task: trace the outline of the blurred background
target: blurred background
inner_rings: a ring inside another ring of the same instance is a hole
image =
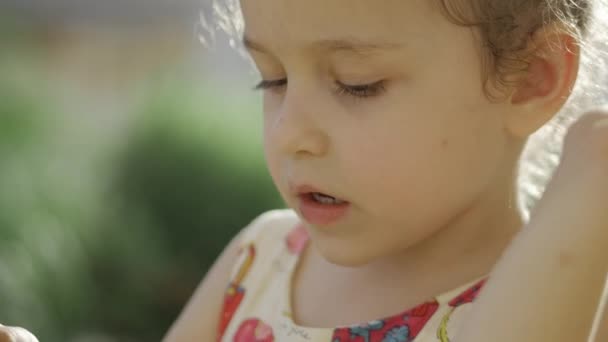
[[[43,341],[103,342],[159,341],[228,239],[262,211],[283,206],[264,167],[261,145],[261,98],[250,90],[256,79],[248,63],[221,41],[214,50],[207,49],[198,41],[198,19],[205,2],[195,0],[0,0],[0,323],[25,326]]]

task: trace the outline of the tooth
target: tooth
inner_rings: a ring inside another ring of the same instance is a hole
[[[325,204],[340,204],[345,203],[345,202],[334,197],[319,193],[313,193],[312,195],[315,200],[320,203]]]

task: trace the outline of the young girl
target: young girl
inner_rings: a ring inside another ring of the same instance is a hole
[[[535,178],[534,168],[527,168],[528,176],[518,177],[519,162],[529,137],[538,130],[547,139],[563,136],[564,126],[581,110],[567,104],[576,89],[583,101],[596,88],[584,72],[595,66],[602,71],[602,62],[587,43],[592,33],[602,34],[597,18],[603,9],[600,0],[244,0],[222,6],[215,4],[221,20],[217,25],[240,35],[263,80],[256,86],[264,92],[264,147],[268,168],[277,188],[290,209],[270,211],[259,216],[228,245],[166,337],[167,342],[216,341],[310,341],[315,342],[374,341],[457,342],[608,341],[608,322],[600,324],[600,299],[608,264],[608,206],[608,115],[598,111],[583,116],[568,132],[562,161],[531,217],[519,206],[518,179]],[[524,191],[533,192],[538,189],[524,183]]]

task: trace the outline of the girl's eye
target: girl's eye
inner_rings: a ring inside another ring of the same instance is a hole
[[[349,85],[336,81],[335,84],[336,88],[335,91],[340,95],[351,96],[357,98],[366,98],[376,96],[386,90],[384,81],[380,81],[369,84],[357,85]],[[264,90],[282,87],[287,85],[287,79],[281,79],[277,80],[263,80],[252,89],[256,90]]]
[[[340,95],[345,95],[352,96],[356,98],[366,98],[373,97],[379,95],[386,90],[385,86],[384,81],[380,81],[369,84],[357,85],[347,85],[340,82],[336,82],[336,92]]]
[[[277,80],[263,80],[259,83],[252,89],[256,90],[264,90],[273,88],[280,87],[287,85],[287,79],[281,79]]]

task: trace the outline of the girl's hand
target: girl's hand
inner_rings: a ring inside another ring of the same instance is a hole
[[[0,324],[0,342],[38,342],[37,338],[32,334],[28,331],[22,328],[18,327],[11,327],[5,326]]]
[[[514,239],[494,268],[469,317],[456,337],[454,342],[526,342],[549,341],[555,342],[590,341],[608,341],[608,336],[602,334],[603,327],[599,327],[600,334],[589,339],[608,271],[608,178],[608,113],[599,111],[585,115],[571,127],[565,140],[561,162],[541,199],[534,209],[529,222]]]
[[[546,190],[541,199],[534,209],[530,221],[542,220],[542,216],[536,220],[536,216],[550,215],[555,216],[567,215],[581,216],[599,223],[608,224],[608,162],[608,111],[598,111],[585,114],[570,128],[565,138],[561,161]]]
[[[548,190],[565,185],[561,183],[579,182],[593,183],[598,186],[606,186],[608,183],[608,112],[597,111],[586,114],[573,124],[565,138],[562,160],[551,183],[549,185]],[[608,190],[608,188],[603,188],[603,190]]]
[[[608,170],[608,110],[606,111],[598,111],[589,113],[580,118],[570,129],[565,141],[564,158],[562,163],[562,167],[569,162],[577,162],[575,161],[594,163],[597,167],[602,167],[606,173]]]

